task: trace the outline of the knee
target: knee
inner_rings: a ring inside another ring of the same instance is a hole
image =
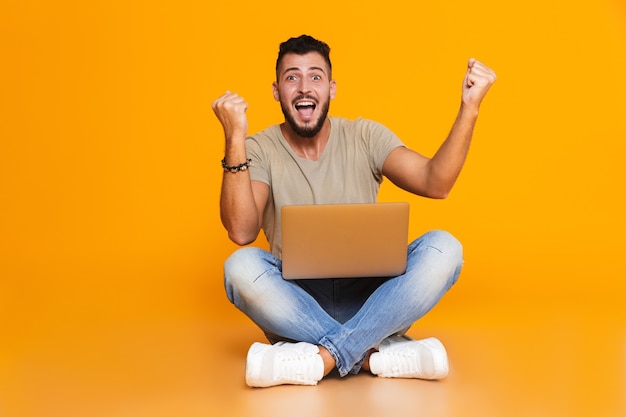
[[[254,265],[258,263],[258,260],[262,257],[260,249],[253,247],[245,247],[237,250],[228,257],[224,263],[224,274],[226,282],[230,282],[243,279],[250,274],[250,272],[254,269]]]
[[[436,230],[429,233],[428,241],[428,245],[440,251],[442,256],[441,263],[442,267],[448,271],[444,274],[446,279],[446,288],[449,288],[457,282],[464,262],[463,255],[463,247],[459,240],[449,232],[441,230]]]
[[[232,301],[233,291],[239,292],[251,286],[257,278],[270,268],[274,267],[276,262],[270,253],[262,249],[254,247],[245,247],[237,250],[230,255],[226,260],[224,264],[224,283],[229,297]]]
[[[463,263],[463,248],[460,242],[453,235],[446,231],[440,230],[435,230],[427,233],[412,243],[410,247],[410,257],[414,259],[419,264],[429,269],[432,279],[439,277],[444,281],[447,286],[453,285],[458,279]]]
[[[255,248],[247,247],[236,250],[228,257],[224,263],[224,283],[228,297],[232,303],[233,301],[233,296],[237,289],[244,287],[253,279],[249,273],[250,269],[250,263],[253,262]]]
[[[234,252],[228,257],[224,263],[224,271],[227,276],[239,275],[242,270],[248,269],[248,265],[255,260],[258,249],[253,247],[245,247],[239,249]]]
[[[463,259],[463,248],[461,242],[449,232],[442,230],[435,230],[427,233],[423,236],[423,244],[437,251],[446,256],[449,261],[458,263],[462,263]]]

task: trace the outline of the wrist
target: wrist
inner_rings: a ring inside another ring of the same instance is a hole
[[[227,145],[245,143],[246,138],[246,134],[236,133],[231,133],[233,134],[229,134],[225,135],[225,140]]]
[[[475,119],[478,117],[479,111],[479,105],[470,103],[467,103],[463,101],[462,100],[461,105],[459,111],[459,115],[462,117],[466,117]]]
[[[227,172],[236,173],[241,171],[245,171],[249,169],[252,162],[250,158],[246,158],[245,162],[234,165],[230,165],[226,162],[226,158],[223,158],[221,162],[222,168]]]

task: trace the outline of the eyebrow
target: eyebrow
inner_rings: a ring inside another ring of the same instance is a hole
[[[320,71],[325,74],[326,74],[326,72],[323,68],[319,67],[310,67],[304,72],[316,71]],[[297,67],[289,67],[291,68],[286,68],[282,73],[283,75],[288,72],[292,71],[296,71],[301,72],[301,69]]]

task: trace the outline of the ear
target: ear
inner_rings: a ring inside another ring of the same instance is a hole
[[[336,82],[334,79],[330,81],[330,99],[332,100],[335,98],[336,94]]]
[[[272,85],[273,94],[274,98],[276,101],[280,101],[279,90],[278,91],[278,86],[277,82],[273,82]]]

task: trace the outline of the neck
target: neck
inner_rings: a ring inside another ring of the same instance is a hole
[[[315,161],[319,159],[327,144],[330,136],[331,127],[329,119],[327,117],[321,130],[314,137],[304,137],[299,135],[293,130],[289,124],[285,122],[280,125],[281,131],[287,142],[297,155],[303,158]]]

